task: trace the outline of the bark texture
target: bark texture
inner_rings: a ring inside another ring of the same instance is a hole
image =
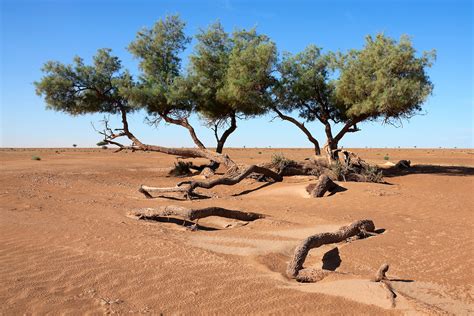
[[[323,245],[341,242],[353,236],[364,234],[367,232],[374,232],[375,228],[373,221],[365,219],[367,220],[359,220],[354,222],[348,226],[344,226],[335,232],[329,232],[317,234],[306,238],[296,248],[292,259],[288,265],[286,273],[288,277],[298,280],[298,276],[303,267],[303,265],[310,250],[314,248],[317,248]]]
[[[255,165],[251,165],[242,170],[237,170],[234,175],[228,175],[209,181],[186,181],[178,183],[175,187],[159,188],[146,186],[142,185],[139,189],[139,192],[143,193],[147,197],[151,197],[151,193],[183,193],[186,198],[192,198],[195,189],[199,188],[210,189],[218,185],[235,185],[253,173],[261,174],[278,182],[282,181],[282,176],[269,169]]]
[[[386,289],[388,298],[391,302],[392,307],[396,307],[396,302],[395,300],[397,296],[392,286],[390,281],[386,276],[386,274],[389,268],[389,264],[385,263],[381,265],[381,266],[377,271],[373,280],[372,281],[376,282],[380,282],[385,289]]]
[[[319,183],[308,185],[306,189],[309,194],[313,197],[316,198],[323,197],[325,193],[329,191],[331,193],[335,192],[341,188],[341,187],[330,179],[327,175],[324,174],[319,177],[318,182]]]
[[[169,205],[171,206],[164,206],[157,208],[149,208],[134,210],[128,213],[128,216],[137,219],[153,219],[165,217],[178,217],[185,220],[192,221],[211,216],[216,216],[239,220],[246,221],[253,221],[264,217],[263,214],[233,210],[217,207],[211,207],[195,209],[192,209],[179,206]]]

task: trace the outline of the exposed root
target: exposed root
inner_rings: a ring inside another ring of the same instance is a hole
[[[314,283],[320,281],[325,278],[325,277],[331,273],[333,273],[333,271],[327,271],[319,269],[307,268],[300,270],[298,274],[295,278],[298,282],[307,283]]]
[[[379,282],[382,280],[387,280],[386,273],[388,271],[389,267],[389,265],[385,263],[381,265],[381,266],[376,273],[376,274],[373,280],[375,282]]]
[[[130,217],[137,219],[146,219],[150,220],[169,217],[178,217],[188,221],[192,221],[211,216],[216,216],[239,220],[246,221],[253,221],[257,219],[264,218],[263,214],[233,210],[217,207],[211,207],[196,209],[191,209],[179,206],[169,205],[171,206],[164,206],[156,208],[147,208],[130,211],[127,215]]]
[[[374,232],[375,228],[373,221],[369,220],[358,220],[347,226],[340,227],[338,231],[322,233],[310,236],[303,240],[301,244],[296,247],[293,258],[288,265],[286,273],[288,277],[298,280],[298,276],[303,267],[303,265],[310,250],[314,248],[317,248],[323,245],[341,242],[353,236],[365,233],[363,232]]]
[[[334,193],[343,189],[341,187],[330,179],[327,175],[324,174],[319,177],[318,183],[314,184],[311,184],[306,187],[307,192],[313,197],[317,198],[319,197],[323,197],[325,193],[329,191],[329,192]]]
[[[392,308],[396,306],[396,302],[395,300],[397,296],[392,286],[390,281],[386,276],[386,274],[389,268],[389,264],[383,263],[376,273],[375,278],[371,281],[376,282],[380,282],[382,285],[387,291],[387,297],[390,299]]]
[[[184,181],[179,183],[174,187],[161,188],[145,186],[143,185],[139,188],[139,192],[143,193],[147,197],[151,197],[151,193],[183,193],[187,198],[191,199],[194,194],[194,189],[199,188],[210,189],[218,185],[235,185],[253,173],[261,174],[278,182],[282,181],[282,176],[269,169],[255,165],[251,165],[241,171],[237,170],[228,172],[228,174],[235,173],[237,174],[232,176],[227,175],[210,181]]]

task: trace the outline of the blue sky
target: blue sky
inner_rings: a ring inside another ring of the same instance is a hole
[[[98,48],[108,47],[121,58],[125,67],[136,73],[137,63],[125,49],[140,28],[150,26],[157,20],[169,14],[179,13],[187,23],[187,33],[192,36],[200,29],[219,19],[227,29],[257,27],[259,31],[268,35],[275,41],[280,51],[298,52],[311,43],[329,50],[343,50],[362,47],[366,34],[381,32],[396,38],[403,34],[410,35],[418,51],[437,49],[437,60],[429,73],[435,86],[434,93],[424,105],[424,114],[413,118],[398,128],[377,122],[361,124],[362,132],[347,135],[340,144],[346,147],[473,147],[473,1],[444,0],[356,1],[239,1],[235,0],[213,1],[131,1],[110,0],[82,1],[67,0],[43,1],[1,0],[1,56],[0,82],[1,108],[0,147],[70,147],[73,143],[83,147],[93,146],[100,138],[92,129],[90,123],[100,121],[101,115],[74,117],[46,110],[43,100],[35,94],[33,82],[41,78],[40,68],[48,59],[69,63],[76,54],[89,60]],[[228,147],[311,147],[302,133],[293,124],[267,116],[237,123],[240,127],[228,140]],[[132,130],[146,142],[169,146],[193,146],[184,128],[163,125],[156,129],[143,124],[144,113],[139,113],[130,118]],[[211,131],[199,125],[197,118],[192,118],[198,134],[209,147],[215,144]],[[309,125],[317,138],[324,142],[323,130],[316,122]]]

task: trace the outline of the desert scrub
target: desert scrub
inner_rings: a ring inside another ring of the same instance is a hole
[[[388,161],[390,158],[387,153],[383,158],[384,160]]]
[[[32,156],[31,159],[32,160],[40,161],[42,159],[38,156]]]
[[[281,153],[274,153],[271,158],[271,165],[279,171],[281,171],[288,167],[297,165],[295,164],[297,163],[293,160],[287,158]]]
[[[331,178],[337,181],[346,181],[346,177],[351,171],[349,167],[339,161],[335,161],[335,162],[331,164],[330,169],[332,174]]]
[[[362,174],[365,178],[366,182],[382,183],[383,181],[383,174],[381,170],[375,166],[370,166],[369,164],[369,166],[365,168],[362,170]]]
[[[359,181],[366,182],[383,183],[383,174],[381,170],[375,166],[369,165],[366,167],[360,169],[358,168],[352,168],[343,163],[337,161],[330,165],[331,179],[338,181]]]
[[[176,176],[186,176],[191,174],[192,172],[190,168],[193,165],[191,164],[193,163],[189,162],[178,161],[178,162],[174,164],[174,168],[169,172],[169,175]]]
[[[101,141],[96,144],[96,145],[100,147],[108,145],[109,144],[105,141]]]

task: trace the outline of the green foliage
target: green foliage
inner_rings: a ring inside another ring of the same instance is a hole
[[[43,73],[45,74],[41,80],[35,83],[37,94],[44,97],[47,104],[47,108],[68,113],[73,115],[77,115],[89,113],[117,113],[121,107],[128,111],[132,110],[128,107],[127,102],[121,94],[121,89],[132,86],[132,79],[128,72],[121,71],[121,63],[119,59],[111,55],[111,49],[100,49],[94,57],[92,65],[85,65],[83,59],[75,56],[73,65],[67,65],[54,61],[50,61],[45,64],[42,69]]]
[[[389,154],[386,154],[383,159],[388,161],[390,158],[388,155]]]
[[[248,31],[244,30],[233,32],[233,47],[229,59],[229,67],[227,71],[226,81],[220,97],[242,112],[248,115],[256,115],[264,112],[265,106],[271,103],[271,96],[268,92],[268,88],[273,84],[274,79],[271,74],[276,58],[276,46],[267,36],[258,34],[254,28]]]
[[[311,44],[302,52],[295,55],[285,53],[282,60],[278,65],[278,70],[281,76],[274,88],[274,92],[280,109],[285,110],[290,112],[294,110],[299,111],[299,115],[308,121],[312,121],[320,118],[324,116],[330,119],[337,120],[339,115],[338,108],[334,103],[334,83],[330,81],[332,60],[332,55],[328,54],[325,55],[321,53],[321,49]]]
[[[342,105],[342,109],[348,118],[366,118],[370,119],[381,118],[387,121],[393,119],[408,118],[421,109],[421,105],[432,92],[433,86],[426,72],[426,68],[431,67],[436,52],[424,52],[420,57],[416,57],[416,51],[408,37],[402,36],[398,42],[382,34],[378,34],[375,38],[367,35],[365,47],[360,50],[353,50],[340,58],[338,66],[341,73],[336,85],[336,96]]]
[[[222,120],[234,115],[252,116],[264,113],[271,99],[268,88],[273,84],[273,78],[271,74],[276,60],[276,48],[274,44],[268,37],[258,34],[255,29],[235,31],[232,35],[227,34],[219,22],[218,22],[213,24],[196,36],[198,42],[193,53],[190,58],[190,66],[187,79],[192,90],[189,94],[195,104],[197,112],[201,114],[205,119],[212,122]]]
[[[100,147],[100,146],[104,146],[108,144],[106,141],[101,141],[96,144],[96,145]]]
[[[185,35],[184,31],[185,23],[176,15],[166,17],[166,18],[155,23],[153,27],[149,29],[145,28],[138,32],[134,41],[129,45],[128,49],[139,61],[139,67],[142,72],[139,83],[131,89],[127,90],[127,95],[136,107],[145,108],[149,114],[159,115],[164,115],[187,116],[192,109],[191,103],[180,95],[184,92],[181,79],[180,75],[181,61],[180,55],[189,43],[191,39]]]
[[[177,176],[186,176],[191,174],[192,172],[190,168],[192,165],[192,163],[190,162],[177,161],[179,162],[174,164],[174,168],[169,172],[170,175]]]
[[[31,159],[34,160],[39,161],[42,159],[38,156],[32,156]]]
[[[386,123],[404,118],[408,118],[417,113],[432,91],[433,87],[425,70],[431,66],[435,56],[435,52],[425,52],[418,56],[408,37],[402,37],[398,42],[379,33],[375,38],[368,36],[364,47],[359,50],[351,50],[347,54],[337,53],[322,54],[320,48],[310,45],[302,52],[296,55],[286,54],[278,65],[280,76],[273,89],[277,108],[289,112],[296,110],[302,118],[308,121],[318,120],[328,128],[328,123],[348,123],[352,131],[357,131],[355,124],[367,120],[383,119]]]

